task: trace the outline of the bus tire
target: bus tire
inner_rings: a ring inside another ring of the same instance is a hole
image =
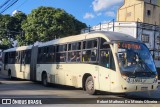
[[[48,84],[47,75],[48,74],[44,73],[42,75],[42,82],[43,86],[46,86],[47,88]]]
[[[92,76],[90,76],[86,79],[85,86],[86,92],[91,95],[92,95],[96,94],[96,90],[94,88],[94,82]]]

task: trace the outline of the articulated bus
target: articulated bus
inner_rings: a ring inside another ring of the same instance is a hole
[[[24,46],[10,49],[3,51],[3,61],[2,72],[7,75],[11,78],[13,77],[35,81],[41,81],[44,86],[46,86],[50,83],[76,87],[78,88],[82,88],[89,94],[95,94],[97,90],[116,93],[134,92],[143,91],[147,91],[156,90],[158,86],[158,77],[155,66],[154,62],[148,48],[142,43],[136,39],[128,35],[120,33],[113,32],[99,31],[92,32],[63,38],[50,41],[34,46]]]

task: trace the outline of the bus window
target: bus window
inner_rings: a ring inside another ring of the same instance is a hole
[[[9,52],[9,56],[8,60],[9,64],[14,64],[15,62],[15,58],[16,52]]]
[[[94,40],[88,40],[83,42],[83,46],[82,57],[82,61],[85,62],[89,62],[93,63],[97,61],[97,56],[98,56],[97,52],[98,54],[98,47],[97,49],[98,44],[97,46],[98,42],[97,39],[92,39]]]
[[[47,62],[54,62],[55,60],[55,46],[49,46],[49,51],[47,59]]]
[[[100,41],[100,49],[107,49],[111,47],[107,44],[105,45],[103,44],[107,41],[105,39],[101,38]]]
[[[66,62],[66,53],[56,53],[56,62]]]
[[[81,52],[79,51],[72,51],[74,52],[69,52],[68,55],[68,62],[80,62],[81,56]]]
[[[113,55],[111,51],[112,50],[101,50],[100,53],[100,65],[104,67],[109,68],[113,70],[115,70],[115,65]]]
[[[56,49],[57,47],[56,52],[56,62],[66,62],[66,54],[67,48],[67,44],[63,44],[65,45],[57,45]]]
[[[115,64],[113,56],[112,51],[110,51],[110,69],[115,70]]]
[[[109,68],[109,51],[107,50],[101,50],[100,53],[100,65],[104,67]]]
[[[97,61],[97,50],[95,49],[91,49],[93,50],[84,50],[82,53],[82,61],[85,62],[93,62]]]
[[[57,51],[56,52],[68,51],[67,50],[67,45],[65,44],[63,45],[58,45],[57,47]]]
[[[81,48],[81,42],[75,42],[77,43],[72,43],[72,50],[80,50]]]
[[[31,50],[26,50],[25,54],[26,52],[25,60],[25,64],[30,64],[31,58]]]
[[[22,51],[21,54],[21,64],[25,64],[26,51]]]
[[[44,48],[40,47],[38,49],[38,58],[37,63],[41,64],[40,63],[42,62],[43,54],[43,49]]]
[[[80,62],[81,60],[81,42],[75,42],[68,45],[68,52],[69,50],[68,55],[68,62]]]
[[[95,39],[93,40],[84,41],[83,43],[83,49],[86,49],[97,48],[97,39]]]
[[[68,44],[68,51],[71,51],[71,44]]]
[[[108,44],[103,44],[107,41],[105,39],[101,38],[100,41],[100,65],[107,68],[114,70],[115,70],[115,64],[112,52],[110,48],[110,45]]]
[[[8,53],[5,53],[5,57],[4,62],[6,64],[8,64]]]

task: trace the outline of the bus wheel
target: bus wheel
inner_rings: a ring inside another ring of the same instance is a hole
[[[96,92],[94,88],[94,82],[92,76],[89,76],[86,80],[85,84],[86,92],[91,95],[94,95]]]
[[[48,86],[47,75],[48,74],[44,73],[42,75],[42,83],[44,86]]]

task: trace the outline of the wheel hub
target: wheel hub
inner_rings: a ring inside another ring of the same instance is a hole
[[[93,81],[89,81],[87,84],[87,88],[90,90],[92,90],[94,86]]]

